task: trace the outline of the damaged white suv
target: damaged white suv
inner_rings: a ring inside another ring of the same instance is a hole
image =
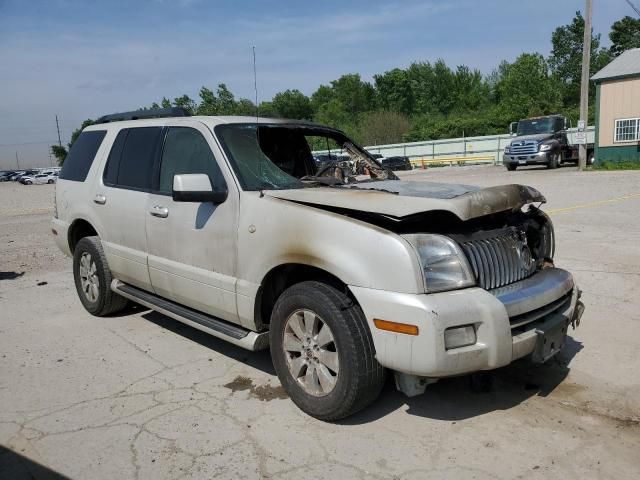
[[[438,378],[498,368],[526,355],[541,363],[560,351],[569,325],[579,322],[583,309],[572,274],[553,266],[554,234],[550,218],[537,207],[546,200],[533,188],[513,184],[483,189],[437,183],[401,181],[338,130],[304,122],[236,117],[188,117],[179,109],[110,114],[82,131],[65,161],[56,190],[56,212],[52,228],[58,246],[72,258],[75,282],[80,300],[89,312],[100,317],[122,309],[129,299],[251,351],[269,347],[278,377],[293,401],[306,413],[322,420],[337,420],[364,408],[379,395],[387,370],[395,371],[397,388],[412,396]],[[348,165],[317,164],[312,153],[349,154]]]

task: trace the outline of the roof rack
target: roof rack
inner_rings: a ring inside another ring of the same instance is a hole
[[[185,109],[181,107],[171,107],[169,108],[149,109],[110,114],[100,117],[95,123],[99,124],[102,123],[107,123],[119,121],[132,120],[155,118],[174,117],[181,117],[190,116],[190,113]]]

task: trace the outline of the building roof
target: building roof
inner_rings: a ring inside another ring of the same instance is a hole
[[[627,50],[621,54],[597,73],[591,77],[592,80],[599,81],[635,76],[640,76],[640,48],[635,48]]]

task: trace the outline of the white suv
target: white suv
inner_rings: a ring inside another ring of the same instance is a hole
[[[89,312],[100,317],[122,309],[129,299],[251,351],[270,347],[277,375],[293,401],[307,413],[322,420],[335,420],[350,415],[373,401],[381,390],[387,369],[394,371],[398,389],[413,396],[438,378],[497,368],[525,356],[542,363],[561,350],[569,324],[577,324],[584,309],[571,274],[553,266],[554,235],[550,219],[533,204],[546,201],[536,189],[515,184],[483,189],[438,183],[400,181],[340,131],[306,122],[238,117],[188,117],[177,109],[111,115],[84,129],[69,153],[58,180],[53,231],[58,246],[71,257],[79,299]],[[319,172],[311,152],[322,148],[347,153],[362,176],[355,179],[338,166],[324,165]]]

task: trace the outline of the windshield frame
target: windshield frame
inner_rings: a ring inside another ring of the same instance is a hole
[[[266,121],[259,119],[262,121],[256,122],[223,123],[213,126],[214,135],[227,159],[232,171],[240,187],[244,191],[252,191],[273,190],[296,189],[306,188],[310,185],[304,183],[302,180],[292,177],[295,181],[290,184],[276,187],[265,186],[259,187],[255,187],[248,185],[243,173],[238,162],[226,141],[223,134],[225,130],[241,128],[255,128],[259,136],[259,129],[264,127],[283,128],[288,128],[305,131],[305,136],[325,136],[344,144],[348,142],[361,153],[384,170],[385,168],[363,148],[356,144],[342,131],[329,127],[310,123],[279,121]],[[279,168],[278,166],[269,159],[269,161],[274,167]],[[283,174],[289,175],[282,170]]]

